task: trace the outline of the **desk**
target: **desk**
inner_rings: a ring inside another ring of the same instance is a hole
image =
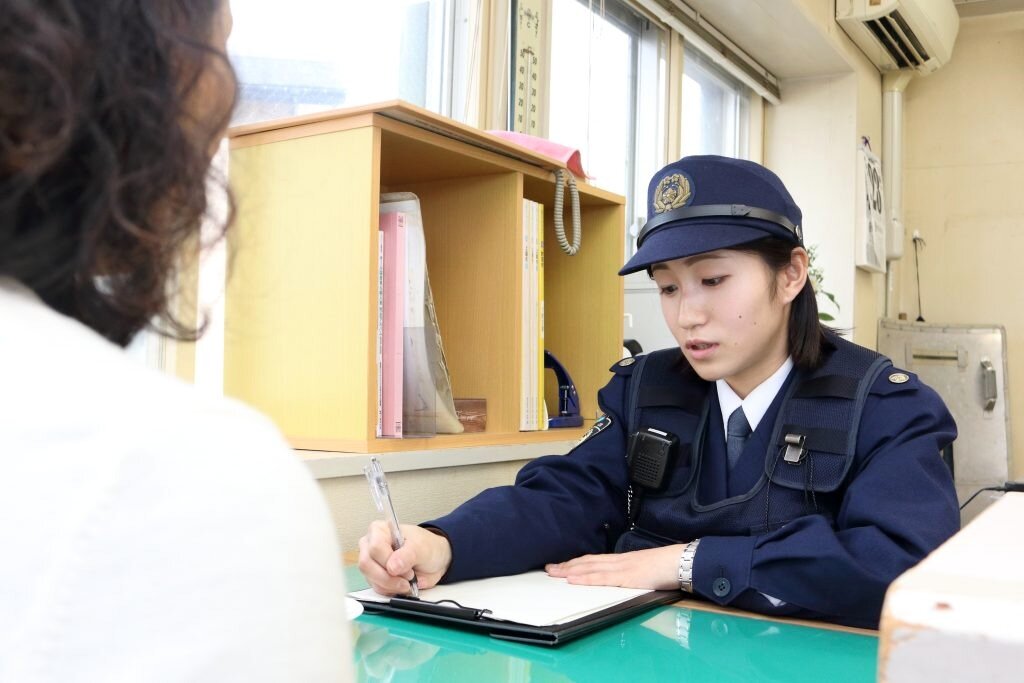
[[[497,640],[484,635],[390,617],[364,614],[354,624],[356,670],[360,681],[471,683],[506,681],[521,683],[584,681],[608,681],[638,683],[645,681],[802,682],[849,683],[875,681],[878,640],[875,632],[821,626],[762,618],[691,601],[682,601],[672,606],[662,607],[553,649]],[[349,567],[346,576],[350,591],[367,586],[355,567]]]

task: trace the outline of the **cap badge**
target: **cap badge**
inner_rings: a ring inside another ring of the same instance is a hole
[[[654,213],[658,214],[685,206],[691,197],[691,190],[690,183],[685,175],[677,173],[662,178],[657,187],[653,198]]]
[[[906,373],[896,372],[890,374],[888,378],[889,382],[895,384],[902,384],[908,382],[910,378]]]

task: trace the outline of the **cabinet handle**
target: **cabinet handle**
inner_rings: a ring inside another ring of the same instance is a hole
[[[989,412],[994,409],[997,397],[997,388],[995,368],[990,360],[986,358],[981,360],[981,367],[983,375],[983,389],[984,411]]]
[[[905,346],[905,352],[907,365],[907,369],[911,369],[916,361],[922,360],[936,362],[950,362],[955,363],[962,370],[966,371],[968,367],[968,353],[965,347],[958,345],[952,349],[914,348],[909,341]]]

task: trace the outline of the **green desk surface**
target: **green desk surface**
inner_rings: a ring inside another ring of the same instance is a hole
[[[484,635],[393,617],[364,614],[353,623],[356,669],[359,681],[435,681],[445,683],[507,681],[514,683],[584,681],[706,681],[851,683],[875,681],[878,640],[875,636],[678,606],[660,608],[554,648],[500,641]],[[347,574],[349,588],[356,591],[367,584],[352,566]]]

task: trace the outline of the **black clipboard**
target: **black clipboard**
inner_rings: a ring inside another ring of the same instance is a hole
[[[680,591],[652,591],[569,622],[545,626],[536,626],[490,618],[488,610],[463,606],[450,601],[432,602],[413,598],[393,597],[388,603],[365,600],[359,600],[367,613],[387,615],[422,621],[485,633],[495,638],[545,646],[556,646],[583,635],[629,618],[658,606],[676,602],[681,596]]]

